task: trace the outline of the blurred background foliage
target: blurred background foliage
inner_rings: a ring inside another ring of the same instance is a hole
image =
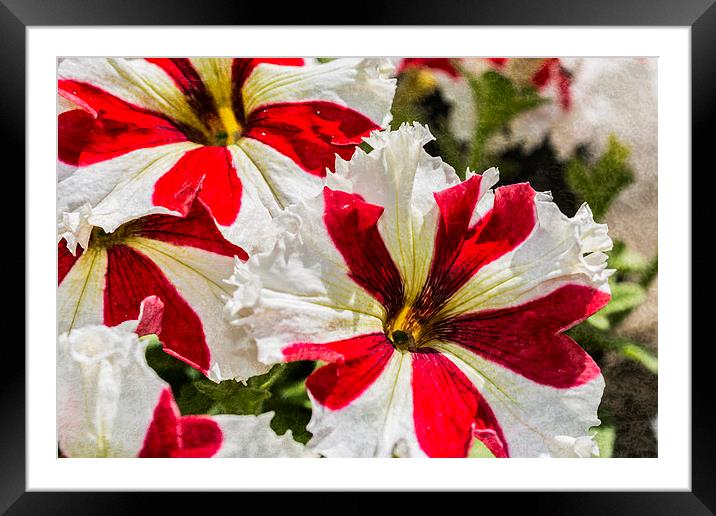
[[[494,69],[475,74],[456,66],[462,80],[467,81],[476,113],[471,140],[459,139],[451,128],[450,118],[458,115],[462,106],[447,101],[430,68],[409,68],[400,73],[393,108],[393,129],[405,122],[417,121],[428,126],[436,139],[425,147],[427,151],[452,165],[463,179],[467,168],[480,172],[492,166],[500,168],[500,185],[529,181],[537,191],[550,191],[563,213],[571,217],[583,202],[589,203],[597,222],[603,222],[611,207],[622,191],[636,180],[630,161],[630,148],[612,135],[602,155],[594,155],[586,146],[578,147],[568,159],[560,159],[546,137],[541,145],[527,153],[519,144],[503,146],[496,150],[487,143],[497,134],[509,132],[508,124],[517,116],[552,101],[531,85],[518,84]],[[609,267],[617,270],[610,280],[612,300],[603,310],[568,331],[569,335],[588,351],[601,367],[607,386],[598,414],[603,424],[593,429],[602,457],[657,457],[656,421],[658,364],[655,337],[643,343],[621,328],[629,315],[648,300],[647,290],[657,277],[657,256],[644,256],[611,233],[615,246],[609,254]],[[306,443],[312,435],[305,429],[311,414],[311,404],[305,389],[305,380],[317,365],[311,361],[275,365],[268,373],[250,379],[245,384],[229,381],[217,384],[162,351],[156,338],[147,351],[149,363],[171,385],[182,414],[256,414],[273,411],[272,427],[280,436],[290,429],[295,440]],[[478,441],[469,453],[471,457],[489,457],[489,452]]]

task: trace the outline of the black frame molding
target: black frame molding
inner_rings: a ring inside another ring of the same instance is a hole
[[[335,15],[337,3],[278,5],[240,0],[151,0],[0,0],[0,64],[0,102],[7,178],[12,170],[25,170],[25,88],[26,32],[27,26],[144,25],[454,25],[690,26],[692,51],[692,169],[713,173],[711,129],[716,121],[716,66],[716,0],[540,0],[483,0],[474,2],[455,0],[394,0],[383,5],[357,6],[356,12],[341,18]],[[498,504],[501,509],[526,506],[534,514],[716,515],[716,424],[711,359],[716,358],[712,339],[700,339],[692,337],[692,492],[615,492],[454,493],[449,496],[471,497],[467,503],[482,507]],[[164,511],[230,507],[237,509],[237,495],[245,508],[249,502],[267,503],[262,493],[135,493],[25,492],[25,353],[18,338],[6,338],[4,360],[3,383],[0,387],[0,510],[9,514],[129,514],[146,512],[151,503],[159,502]],[[24,247],[12,241],[14,253],[6,253],[7,265],[16,270],[23,266],[27,278]],[[352,495],[351,512],[376,509],[373,495]],[[20,204],[13,213],[25,212],[24,181],[16,174],[12,200]],[[692,199],[692,224],[713,218],[705,204]],[[710,253],[692,254],[692,270],[707,271],[713,261]],[[315,493],[294,493],[291,498],[306,498],[307,507],[317,508]],[[410,493],[409,497],[424,506],[428,493]],[[331,513],[345,511],[324,498],[320,498]],[[709,301],[698,303],[692,292],[692,310],[702,309]],[[688,171],[671,171],[693,181]],[[664,342],[660,344],[684,346],[689,343]],[[703,196],[705,188],[690,191]]]

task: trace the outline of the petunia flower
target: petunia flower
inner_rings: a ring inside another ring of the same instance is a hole
[[[567,112],[571,107],[571,73],[563,66],[561,58],[486,58],[486,62],[519,85],[530,85],[543,93],[549,90],[560,109]]]
[[[313,406],[310,447],[327,456],[400,456],[464,457],[477,438],[495,457],[578,456],[590,449],[588,429],[600,423],[595,414],[605,385],[598,366],[564,331],[593,314],[610,300],[605,251],[612,246],[604,225],[596,224],[586,204],[571,219],[562,214],[549,196],[521,183],[491,190],[499,176],[494,168],[460,182],[453,169],[422,149],[432,137],[426,127],[403,125],[398,131],[375,133],[367,140],[373,152],[357,151],[350,161],[339,160],[321,195],[288,209],[281,222],[284,229],[273,250],[239,264],[231,281],[237,288],[226,312],[255,339],[263,362],[314,360],[326,362],[306,380]]]
[[[471,87],[464,73],[478,76],[488,71],[496,71],[508,78],[519,86],[531,86],[547,97],[553,99],[560,110],[567,111],[571,108],[571,75],[562,65],[560,58],[405,58],[397,61],[397,72],[401,73],[413,71],[420,79],[417,83],[429,85],[433,88],[439,88],[441,93],[448,103],[454,107],[448,119],[452,131],[457,138],[464,141],[469,141],[474,137],[475,125],[480,106],[475,106]]]
[[[142,302],[139,320],[124,322],[114,327],[95,325],[81,327],[60,335],[58,343],[58,437],[60,453],[66,457],[292,457],[312,456],[302,445],[292,439],[290,431],[280,438],[270,428],[271,412],[255,416],[221,415],[217,416],[181,415],[168,385],[147,364],[145,356],[147,341],[140,336],[160,331],[162,303],[155,297],[150,297]]]
[[[250,252],[267,243],[271,232],[270,218],[287,204],[320,191],[327,168],[333,169],[336,154],[348,159],[363,136],[389,122],[395,80],[388,77],[392,69],[387,61],[372,59],[339,59],[323,64],[307,64],[301,59],[157,58],[146,59],[82,58],[62,60],[58,70],[59,94],[82,109],[73,109],[59,114],[59,162],[77,169],[58,185],[58,215],[71,212],[88,202],[93,207],[88,222],[109,233],[132,219],[149,214],[186,215],[195,197],[205,206],[226,238]]]
[[[195,202],[186,217],[155,214],[125,223],[108,235],[99,227],[92,228],[86,249],[80,248],[76,255],[71,254],[63,239],[58,244],[58,333],[67,332],[86,325],[104,325],[113,327],[129,319],[136,319],[141,300],[149,296],[158,296],[165,305],[162,341],[168,353],[185,361],[215,380],[238,378],[243,380],[266,371],[267,367],[257,362],[255,347],[238,336],[236,330],[225,321],[222,314],[225,298],[231,292],[223,280],[232,273],[235,257],[246,260],[247,256],[242,249],[226,240],[217,229],[206,209],[201,203]]]
[[[558,67],[554,66],[553,78],[540,89],[540,93],[553,101],[533,109],[526,111],[511,121],[507,130],[489,143],[494,150],[519,145],[529,152],[536,148],[547,138],[561,160],[568,159],[578,146],[586,146],[593,155],[599,155],[606,149],[609,139],[613,135],[633,149],[634,153],[632,162],[637,169],[642,168],[644,163],[651,163],[656,145],[656,61],[639,58],[560,58]]]

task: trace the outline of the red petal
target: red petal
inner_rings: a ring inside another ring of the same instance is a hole
[[[187,140],[184,134],[173,124],[161,115],[124,101],[99,88],[88,84],[66,80],[60,80],[59,85],[60,91],[65,91],[86,103],[97,115],[91,125],[87,115],[81,115],[74,110],[60,115],[58,141],[60,159],[70,164],[87,165],[116,157],[137,149],[157,146]]]
[[[407,69],[414,68],[425,68],[438,70],[442,71],[455,78],[461,75],[454,65],[452,58],[405,58],[401,60],[396,72],[401,73]]]
[[[249,258],[244,250],[225,239],[217,228],[206,207],[200,202],[194,202],[185,217],[156,214],[147,216],[142,218],[138,235],[147,238],[163,241],[177,246],[198,248],[228,257],[238,256],[242,261]]]
[[[221,430],[218,424],[210,418],[201,416],[187,416],[181,417],[170,390],[166,388],[161,395],[152,420],[146,434],[143,446],[138,456],[142,458],[211,457],[220,449],[223,438]]]
[[[435,250],[427,283],[415,305],[417,311],[427,314],[436,312],[466,283],[483,267],[511,251],[526,239],[534,228],[536,221],[534,202],[535,191],[526,183],[506,186],[496,189],[493,208],[473,226],[468,227],[476,204],[480,188],[481,176],[474,176],[466,181],[434,195],[440,212],[440,220],[434,246]]]
[[[401,307],[404,292],[401,276],[388,251],[378,230],[377,223],[383,211],[382,207],[366,203],[358,195],[332,190],[326,187],[324,191],[324,201],[325,205],[324,222],[328,232],[337,249],[343,257],[350,271],[350,277],[386,307],[388,314],[395,314]]]
[[[608,303],[610,296],[600,290],[580,285],[566,285],[541,298],[514,307],[458,316],[440,323],[439,331],[441,338],[458,343],[483,357],[536,382],[558,388],[569,388],[584,384],[600,374],[599,368],[589,355],[569,337],[559,333],[592,315]]]
[[[183,360],[205,373],[208,369],[210,361],[210,353],[206,341],[202,322],[196,313],[153,261],[140,252],[125,245],[116,245],[107,249],[107,257],[106,288],[104,294],[104,325],[114,326],[128,320],[138,319],[141,301],[150,296],[158,296],[164,304],[163,328],[160,336],[167,352]]]
[[[507,444],[501,429],[490,407],[474,386],[459,368],[441,353],[431,350],[412,354],[413,362],[413,375],[412,379],[415,429],[422,450],[430,457],[466,457],[474,436],[481,440],[496,457],[508,457]]]
[[[81,246],[77,246],[76,255],[72,255],[68,248],[65,240],[61,239],[58,243],[58,285],[61,283],[82,254],[84,250]]]
[[[290,158],[306,172],[323,177],[326,169],[334,170],[336,154],[347,160],[351,158],[356,147],[370,132],[380,128],[375,123],[357,111],[330,102],[318,101],[272,104],[261,108],[250,115],[245,135],[272,147]]]
[[[207,206],[217,223],[225,226],[230,225],[236,220],[241,207],[242,184],[234,167],[231,155],[227,148],[210,146],[197,148],[186,152],[171,169],[156,182],[152,199],[153,203],[186,215],[196,196]]]
[[[376,333],[325,344],[297,343],[285,348],[283,352],[286,361],[311,360],[325,360],[331,363],[315,371],[306,381],[306,386],[314,397],[323,405],[334,410],[344,407],[359,396],[380,376],[394,351],[384,334]]]

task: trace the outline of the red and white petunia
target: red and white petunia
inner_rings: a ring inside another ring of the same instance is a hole
[[[375,59],[339,59],[323,64],[304,64],[304,59],[159,58],[151,59],[85,58],[62,60],[58,70],[59,94],[80,108],[59,114],[59,162],[78,168],[58,185],[58,214],[70,213],[87,203],[93,208],[87,222],[109,233],[130,220],[149,214],[185,215],[196,197],[208,210],[225,237],[250,252],[266,244],[271,233],[270,220],[283,206],[320,191],[327,168],[333,169],[336,154],[348,159],[364,135],[388,124],[396,80],[388,78],[392,68],[387,61]]]
[[[497,71],[511,80],[519,86],[531,86],[547,97],[553,100],[556,105],[555,109],[562,111],[569,111],[572,103],[571,84],[571,75],[562,65],[562,60],[558,58],[405,58],[398,61],[397,72],[414,70],[423,75],[422,81],[428,83],[432,81],[424,75],[431,77],[434,84],[438,87],[448,103],[459,108],[452,111],[449,118],[450,128],[458,139],[468,141],[473,138],[476,120],[480,107],[474,105],[473,94],[470,84],[464,77],[463,72],[478,76],[488,71]]]
[[[217,416],[182,416],[174,400],[171,389],[147,364],[145,354],[148,341],[139,337],[160,331],[162,303],[154,296],[142,302],[139,320],[127,321],[113,327],[98,325],[85,326],[60,335],[58,343],[58,445],[63,457],[294,457],[311,456],[302,445],[294,441],[289,431],[280,438],[270,428],[271,413],[254,416],[223,415]]]
[[[185,217],[155,214],[140,218],[124,224],[111,233],[106,233],[100,228],[93,228],[86,248],[72,255],[63,239],[58,244],[58,333],[66,332],[82,326],[99,324],[111,327],[137,317],[140,301],[149,296],[158,296],[165,305],[162,339],[167,352],[185,361],[215,380],[248,378],[266,371],[267,367],[257,362],[255,346],[240,337],[222,316],[225,299],[230,290],[223,280],[230,275],[236,258],[246,259],[247,255],[242,249],[226,240],[218,230],[204,206],[196,201]]]
[[[313,404],[311,448],[327,456],[465,456],[476,438],[496,456],[580,456],[594,448],[587,430],[600,423],[595,414],[605,385],[597,364],[563,331],[601,309],[610,299],[605,251],[612,246],[604,225],[596,224],[586,204],[571,219],[561,213],[548,194],[535,192],[527,183],[491,189],[498,179],[495,168],[460,182],[453,169],[425,152],[422,146],[433,138],[425,127],[404,125],[396,132],[373,133],[368,141],[373,152],[358,151],[349,162],[339,160],[321,195],[287,210],[281,221],[284,230],[274,249],[238,264],[232,282],[237,289],[227,308],[235,323],[256,340],[262,362],[317,360],[329,363],[315,371],[306,382]]]
[[[490,144],[497,149],[518,144],[530,152],[547,138],[561,159],[568,159],[578,146],[585,146],[595,155],[599,155],[606,149],[610,136],[615,136],[634,150],[634,164],[637,168],[649,159],[656,145],[656,61],[642,58],[563,58],[543,60],[548,63],[555,62],[543,75],[547,80],[539,89],[540,93],[553,101],[524,112],[509,123],[509,131],[504,132]],[[511,59],[512,67],[516,70],[535,66],[534,59]]]

